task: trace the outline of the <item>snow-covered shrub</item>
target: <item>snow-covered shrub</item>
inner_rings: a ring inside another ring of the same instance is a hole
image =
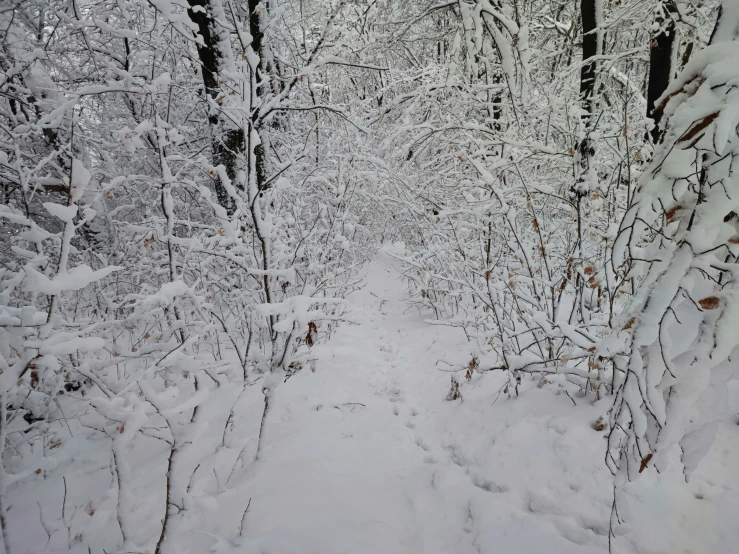
[[[53,548],[86,551],[167,551],[173,530],[185,521],[191,507],[212,502],[210,484],[202,484],[198,469],[224,464],[227,479],[250,463],[254,445],[235,427],[234,407],[258,381],[267,399],[278,385],[311,361],[310,348],[328,336],[343,314],[342,297],[358,284],[354,270],[374,252],[378,243],[375,163],[361,148],[358,125],[339,126],[352,115],[326,101],[317,106],[311,86],[335,74],[341,58],[331,55],[333,22],[342,9],[323,5],[306,19],[275,7],[261,15],[271,47],[258,47],[249,7],[213,0],[189,10],[182,2],[24,2],[0,13],[7,40],[2,51],[0,173],[2,179],[0,301],[0,518],[6,553],[16,545],[43,548],[38,537],[22,537],[8,521],[40,521]],[[220,64],[212,88],[205,87],[198,49],[206,43],[192,19],[205,12]],[[307,63],[292,39],[306,25],[314,41]],[[151,488],[146,510],[134,492],[144,477]],[[78,488],[80,474],[97,476],[103,468],[104,483]],[[43,507],[23,503],[40,490],[49,493]],[[166,471],[142,477],[152,462]],[[18,499],[8,516],[8,498]],[[280,65],[291,56],[297,65]]]
[[[612,410],[607,463],[623,479],[633,479],[648,466],[664,467],[674,446],[680,446],[686,479],[709,449],[721,414],[726,410],[726,381],[736,373],[737,317],[737,259],[739,244],[739,182],[734,167],[739,151],[737,128],[739,121],[739,75],[733,62],[739,54],[739,43],[730,41],[714,44],[697,53],[664,94],[663,101],[666,120],[665,139],[643,174],[620,228],[613,260],[614,269],[640,280],[636,293],[621,317],[616,334],[602,347],[601,354],[614,357],[617,365],[615,405]]]
[[[486,2],[447,13],[447,20],[436,27],[433,14],[423,12],[415,25],[401,31],[420,41],[436,40],[445,45],[443,57],[428,53],[426,71],[416,77],[412,67],[398,75],[393,97],[384,112],[397,113],[402,123],[389,125],[383,113],[378,120],[392,131],[381,144],[395,165],[399,225],[403,225],[410,248],[403,257],[413,302],[442,323],[464,328],[481,363],[474,371],[503,370],[509,374],[508,393],[515,394],[523,375],[531,373],[559,373],[580,387],[581,392],[599,396],[612,390],[612,363],[594,352],[619,312],[625,281],[609,265],[616,226],[626,206],[644,154],[644,106],[626,74],[627,65],[600,73],[597,84],[606,100],[597,100],[598,117],[584,117],[572,73],[556,71],[565,60],[536,56],[554,39],[545,31],[529,37],[531,26],[552,25],[551,16],[532,9],[515,12],[509,5],[500,10]],[[597,146],[585,165],[581,145],[587,140]],[[623,14],[631,22],[638,15],[632,10]],[[456,32],[452,41],[446,38],[450,28]],[[632,30],[636,41],[641,31]]]

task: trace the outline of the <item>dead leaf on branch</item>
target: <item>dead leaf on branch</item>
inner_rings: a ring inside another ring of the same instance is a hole
[[[689,130],[685,132],[681,138],[676,142],[678,143],[685,142],[690,140],[695,137],[703,130],[709,126],[718,116],[720,112],[716,112],[710,115],[709,115],[694,123]]]
[[[719,298],[714,296],[710,296],[702,299],[698,301],[699,305],[705,310],[712,310],[718,308],[720,304]]]
[[[592,425],[593,429],[599,432],[605,430],[608,426],[607,420],[602,416],[600,416]]]
[[[654,454],[650,453],[643,459],[642,460],[640,466],[639,473],[641,473],[646,469],[649,462],[652,458]]]
[[[674,220],[676,215],[679,211],[681,207],[680,205],[679,205],[672,208],[665,213],[666,219],[668,223],[673,221]]]
[[[317,327],[316,323],[311,321],[308,325],[308,332],[305,339],[305,343],[310,347],[312,347],[314,343],[313,335],[317,332]]]

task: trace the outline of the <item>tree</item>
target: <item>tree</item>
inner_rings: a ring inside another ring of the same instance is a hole
[[[212,162],[214,166],[223,165],[229,180],[235,184],[239,167],[239,158],[244,155],[245,147],[244,131],[221,108],[222,103],[239,90],[232,81],[235,71],[234,58],[229,38],[233,27],[228,23],[238,24],[230,2],[225,4],[218,0],[190,0],[188,12],[191,21],[196,24],[199,36],[197,51],[200,62],[205,95],[210,96],[208,120],[211,136]],[[220,177],[215,177],[214,184],[219,204],[228,210],[233,211],[233,201]],[[261,36],[257,34],[257,43]],[[236,32],[241,36],[237,27]]]
[[[677,43],[677,31],[675,22],[673,18],[677,15],[677,5],[671,0],[659,4],[656,8],[655,21],[656,30],[652,35],[650,45],[649,75],[647,93],[647,117],[652,117],[654,125],[649,132],[652,141],[655,145],[660,141],[661,133],[659,125],[662,117],[662,111],[657,108],[657,102],[667,88],[674,74],[673,61],[675,54],[674,49]]]
[[[711,446],[721,412],[726,409],[726,381],[733,375],[738,341],[733,327],[737,250],[739,239],[734,202],[739,184],[731,168],[739,150],[735,116],[734,65],[730,62],[739,52],[739,43],[734,40],[738,21],[734,8],[721,12],[710,46],[692,55],[690,62],[664,93],[656,106],[666,114],[665,138],[640,180],[632,205],[624,216],[614,250],[613,269],[644,274],[622,317],[615,336],[623,340],[623,349],[613,353],[618,372],[608,445],[607,465],[617,476],[617,484],[634,479],[648,467],[664,468],[674,447],[679,447],[686,480]]]

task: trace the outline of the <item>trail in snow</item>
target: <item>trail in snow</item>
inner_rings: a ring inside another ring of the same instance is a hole
[[[469,359],[471,347],[461,330],[431,325],[405,303],[405,285],[388,255],[383,253],[367,269],[365,288],[351,295],[347,321],[330,341],[316,348],[317,370],[299,372],[278,389],[266,421],[261,455],[238,484],[238,498],[252,500],[244,522],[244,542],[228,551],[279,554],[384,553],[576,554],[606,552],[611,502],[611,478],[603,464],[604,435],[590,426],[608,408],[609,399],[595,403],[557,393],[559,385],[525,381],[521,398],[494,401],[504,377],[492,373],[476,377],[462,386],[463,401],[445,401],[450,376],[434,366],[439,358]],[[633,489],[630,502],[619,509],[626,523],[618,527],[614,552],[726,553],[739,551],[739,533],[730,513],[739,513],[739,486],[733,474],[739,461],[738,430],[726,424],[715,447],[690,486],[681,481],[678,468],[660,477],[646,476]],[[242,515],[234,510],[217,515],[232,522]]]

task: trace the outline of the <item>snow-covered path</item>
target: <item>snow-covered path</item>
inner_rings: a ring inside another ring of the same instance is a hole
[[[495,400],[503,376],[491,374],[476,376],[462,387],[463,401],[445,401],[450,376],[434,366],[438,358],[469,360],[469,347],[462,330],[430,325],[404,302],[405,285],[387,254],[381,254],[367,269],[366,286],[349,297],[351,308],[335,337],[315,349],[318,361],[315,373],[304,369],[277,390],[265,426],[261,454],[237,488],[252,501],[244,523],[244,542],[232,552],[283,554],[504,553],[607,553],[608,522],[611,510],[610,476],[603,465],[604,433],[593,430],[591,423],[607,410],[609,399],[596,404],[557,393],[557,384],[525,383],[521,398]],[[630,507],[620,509],[628,524],[618,526],[614,552],[685,553],[739,552],[739,533],[731,520],[739,505],[739,486],[729,470],[739,462],[737,432],[727,425],[694,483],[685,486],[677,473],[664,475],[662,484],[650,474],[637,484]]]

